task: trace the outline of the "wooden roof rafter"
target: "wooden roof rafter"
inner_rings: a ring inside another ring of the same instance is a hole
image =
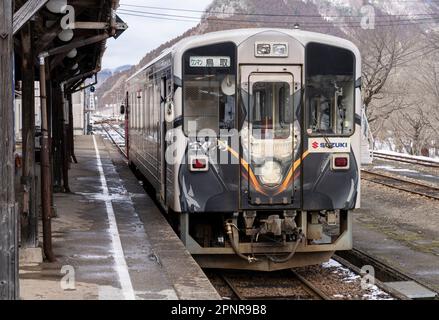
[[[16,15],[21,18],[17,20],[17,28],[25,24],[27,19],[34,17],[35,24],[34,33],[35,37],[34,44],[34,51],[36,55],[50,57],[47,62],[50,64],[50,71],[57,80],[61,82],[74,76],[78,69],[73,70],[71,67],[78,63],[80,71],[89,70],[100,71],[102,57],[105,50],[106,40],[110,37],[116,37],[127,28],[126,24],[118,18],[114,18],[114,10],[119,6],[119,0],[68,0],[68,4],[75,8],[75,21],[70,27],[74,32],[74,36],[72,40],[64,43],[58,39],[58,36],[63,30],[60,23],[64,16],[63,14],[56,14],[49,11],[44,7],[48,0],[16,0]],[[73,49],[77,49],[78,53],[75,58],[66,58],[68,53]],[[47,21],[53,21],[52,26],[47,26]],[[19,48],[20,43],[17,40],[15,48]]]

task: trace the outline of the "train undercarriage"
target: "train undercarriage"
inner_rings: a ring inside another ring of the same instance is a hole
[[[335,251],[351,249],[352,243],[352,221],[351,212],[341,210],[339,211],[305,212],[288,211],[276,212],[246,212],[227,214],[180,214],[180,224],[179,229],[181,238],[186,247],[203,268],[220,268],[271,271],[317,264],[328,261]]]

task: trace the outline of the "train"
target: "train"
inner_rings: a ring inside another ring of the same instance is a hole
[[[126,120],[126,146],[130,164],[145,177],[154,190],[158,201],[188,250],[202,267],[270,271],[319,264],[329,260],[335,251],[352,249],[352,214],[360,205],[360,157],[362,108],[361,97],[361,58],[359,50],[352,42],[338,37],[296,29],[256,28],[221,31],[185,38],[166,50],[126,80],[126,101],[121,108]]]

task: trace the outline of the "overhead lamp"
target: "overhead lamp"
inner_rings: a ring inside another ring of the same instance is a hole
[[[74,34],[73,30],[69,29],[65,29],[58,34],[58,38],[62,41],[67,42],[73,39]]]
[[[67,55],[68,58],[75,58],[77,55],[77,49],[75,48],[71,50]]]
[[[67,4],[67,0],[49,0],[46,5],[46,7],[50,12],[55,13],[62,13],[66,11]]]

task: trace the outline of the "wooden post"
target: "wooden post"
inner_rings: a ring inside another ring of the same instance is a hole
[[[52,83],[52,98],[53,96],[51,113],[52,117],[51,125],[52,139],[51,143],[52,149],[52,161],[53,170],[52,168],[53,176],[53,190],[55,193],[63,191],[62,178],[63,171],[62,170],[62,115],[62,106],[61,91],[58,85],[55,80]]]
[[[64,89],[64,85],[61,85],[61,93],[62,109],[60,120],[62,128],[60,133],[62,138],[61,139],[61,145],[62,157],[61,155],[62,163],[62,172],[64,192],[66,193],[70,193],[69,180],[69,157],[70,159],[69,153],[70,149],[69,148],[69,140],[67,136],[68,116],[66,94]]]
[[[17,299],[19,295],[18,280],[18,248],[17,213],[15,201],[14,179],[15,165],[13,152],[14,146],[14,133],[13,129],[14,119],[13,101],[14,95],[13,89],[14,85],[13,72],[13,30],[12,26],[13,12],[13,2],[10,0],[4,0],[0,2],[0,128],[1,126],[0,134],[0,300],[8,300]]]
[[[34,56],[32,48],[32,28],[31,21],[21,29],[22,57],[22,116],[23,158],[22,176],[23,196],[23,209],[21,213],[21,246],[35,248],[38,244],[38,218],[36,202],[37,198],[35,179],[35,83]]]
[[[46,77],[46,65],[44,56],[39,56],[40,64],[40,88],[41,110],[41,125],[42,135],[41,158],[41,187],[43,226],[43,246],[46,259],[50,262],[56,261],[52,250],[52,242],[51,221],[52,215],[51,196],[52,192],[51,185],[51,178],[50,153],[49,130],[47,102]]]
[[[74,162],[74,163],[78,163],[75,155],[74,146],[74,127],[73,108],[73,96],[70,92],[68,95],[69,111],[69,139],[70,153],[71,157]]]

